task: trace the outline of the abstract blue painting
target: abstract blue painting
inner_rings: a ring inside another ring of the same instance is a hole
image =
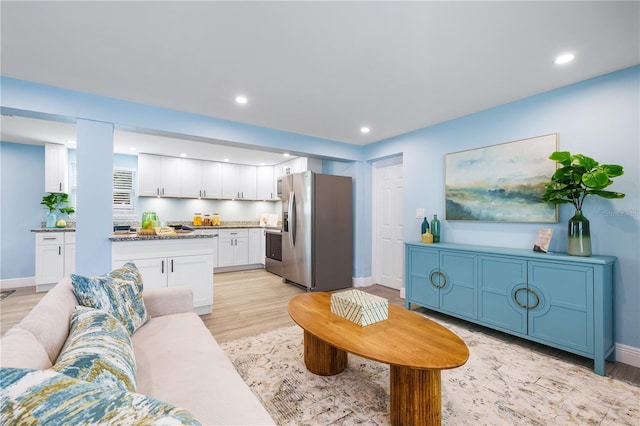
[[[445,154],[445,220],[501,222],[557,222],[557,206],[540,201],[540,197],[544,192],[544,183],[548,182],[556,169],[556,163],[548,158],[558,147],[558,133],[536,137],[453,153]]]

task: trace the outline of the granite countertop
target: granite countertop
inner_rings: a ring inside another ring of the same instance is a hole
[[[176,221],[167,221],[167,226],[174,224],[179,224],[188,226],[196,231],[201,230],[230,229],[228,228],[261,228],[267,230],[277,231],[281,229],[280,226],[274,227],[260,225],[258,221],[224,221],[218,226],[193,226],[192,222]],[[48,228],[44,227],[31,229],[31,232],[75,232],[76,230],[75,226],[69,226],[65,228]],[[135,228],[141,226],[136,222],[114,222],[114,225],[129,225]]]
[[[198,230],[188,233],[178,233],[174,235],[167,235],[163,236],[153,235],[138,235],[137,233],[121,234],[115,234],[109,237],[109,240],[115,242],[141,241],[154,240],[166,240],[187,239],[208,238],[212,238],[216,236],[215,234],[205,233],[199,232]]]

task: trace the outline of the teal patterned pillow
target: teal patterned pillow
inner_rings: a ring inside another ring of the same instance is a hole
[[[135,424],[158,425],[180,424],[185,425],[201,425],[188,411],[147,396],[107,387],[75,379],[51,370],[42,370],[7,368],[0,368],[0,424],[32,425],[131,425]]]
[[[127,276],[129,272],[121,272],[122,268],[111,273],[115,275],[108,274],[101,276],[87,277],[71,274],[73,290],[78,301],[81,305],[103,310],[110,313],[125,325],[130,335],[150,319],[142,298],[142,279],[121,279]],[[129,274],[140,276],[134,264],[128,264],[135,268],[135,272]]]
[[[120,322],[107,312],[82,306],[76,306],[71,318],[69,335],[52,369],[68,376],[82,380],[120,388],[124,390],[136,392],[136,367],[132,343],[128,332]]]
[[[139,292],[143,292],[143,285],[142,276],[135,264],[131,262],[127,262],[121,267],[110,272],[107,276],[124,280],[133,281],[135,284]]]

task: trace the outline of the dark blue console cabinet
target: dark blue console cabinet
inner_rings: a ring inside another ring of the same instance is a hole
[[[445,243],[431,244],[405,243],[405,281],[407,310],[414,304],[569,352],[593,359],[595,373],[605,375],[605,359],[614,354],[613,323],[613,267],[617,258],[609,256],[577,257],[559,253],[539,253],[527,250]]]

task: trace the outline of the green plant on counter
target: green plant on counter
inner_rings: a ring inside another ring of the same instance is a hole
[[[549,159],[556,161],[562,166],[557,169],[550,181],[544,185],[545,191],[541,198],[542,201],[554,204],[572,203],[577,211],[581,210],[585,198],[590,195],[596,195],[608,199],[618,199],[626,197],[623,193],[605,190],[613,183],[612,178],[623,175],[623,167],[619,165],[600,164],[592,158],[579,154],[573,155],[566,151],[557,151],[550,155]]]
[[[42,200],[40,204],[46,206],[50,213],[54,213],[56,210],[64,214],[71,214],[75,212],[74,206],[70,206],[60,207],[63,205],[69,203],[69,195],[65,193],[50,193],[49,195],[43,196]]]

